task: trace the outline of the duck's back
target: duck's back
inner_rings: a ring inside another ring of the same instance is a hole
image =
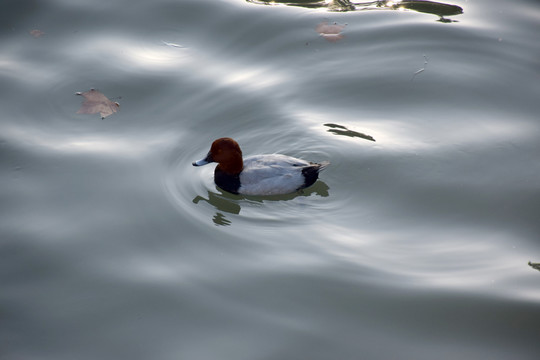
[[[316,181],[321,165],[312,163],[292,157],[280,154],[270,154],[268,155],[257,155],[248,157],[244,159],[244,168],[240,175],[240,185],[239,193],[247,195],[268,195],[287,194],[311,185]]]

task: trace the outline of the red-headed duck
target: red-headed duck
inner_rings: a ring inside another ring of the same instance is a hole
[[[319,173],[330,163],[326,162],[319,164],[280,154],[254,155],[243,159],[241,150],[237,142],[230,138],[220,138],[213,142],[210,150],[205,158],[192,163],[195,166],[201,166],[213,162],[219,163],[215,168],[214,177],[215,184],[222,189],[235,194],[254,195],[275,195],[292,193],[298,190],[311,186],[317,179]]]

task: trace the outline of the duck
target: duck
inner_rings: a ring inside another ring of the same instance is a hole
[[[271,154],[255,155],[243,158],[239,144],[233,138],[225,137],[214,140],[208,153],[203,159],[191,163],[195,167],[206,165],[213,162],[217,163],[214,173],[214,182],[220,188],[232,194],[261,196],[270,195],[279,195],[290,194],[313,185],[317,180],[320,172],[328,166],[329,162],[316,163],[281,154]]]

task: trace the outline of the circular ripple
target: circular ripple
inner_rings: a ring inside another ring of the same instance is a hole
[[[264,226],[294,225],[312,221],[313,217],[329,210],[335,206],[329,196],[329,188],[327,184],[320,180],[310,187],[292,194],[275,196],[245,196],[231,194],[220,189],[213,182],[214,165],[199,167],[193,167],[192,162],[202,156],[194,151],[183,151],[175,150],[168,164],[164,185],[167,196],[182,216],[190,217],[204,224],[210,221],[217,225],[232,225],[240,224],[259,227]]]

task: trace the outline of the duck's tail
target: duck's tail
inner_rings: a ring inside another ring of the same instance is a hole
[[[330,163],[329,161],[324,161],[320,163],[313,163],[313,165],[316,165],[318,169],[318,172],[322,171],[331,164]]]
[[[330,163],[327,161],[319,163],[310,163],[310,165],[302,168],[302,173],[305,179],[304,185],[300,188],[304,188],[310,186],[315,183],[318,178],[319,172],[325,169]]]

